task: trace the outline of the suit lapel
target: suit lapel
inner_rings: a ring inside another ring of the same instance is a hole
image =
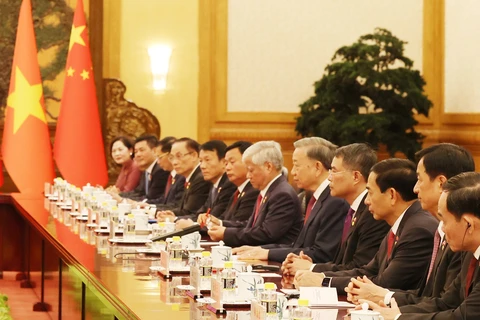
[[[394,257],[397,245],[401,238],[402,232],[405,225],[409,218],[414,214],[420,209],[420,205],[419,201],[415,201],[406,211],[398,228],[395,236],[395,240],[392,249],[390,257]],[[388,256],[386,260],[391,260]]]
[[[276,186],[286,179],[282,176],[280,176],[270,185],[267,191],[260,204],[260,208],[258,214],[258,215],[255,221],[255,224],[259,223],[262,217],[266,207],[266,205],[272,192],[276,187]],[[256,207],[255,206],[254,212],[256,211]]]
[[[193,184],[196,182],[195,180],[198,175],[200,168],[198,165],[197,167],[190,178],[189,182],[187,184],[186,180],[187,186],[186,185],[185,189],[181,202],[180,208],[183,209],[183,206],[187,199],[188,199],[192,185]]]

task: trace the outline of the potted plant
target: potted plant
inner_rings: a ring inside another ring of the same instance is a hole
[[[415,130],[416,120],[414,114],[422,114],[427,116],[432,104],[424,93],[425,81],[418,70],[413,69],[413,61],[403,55],[405,42],[395,37],[389,30],[377,28],[374,33],[361,36],[358,41],[349,46],[342,47],[336,51],[322,78],[315,83],[315,95],[300,105],[301,115],[297,118],[296,131],[303,136],[320,136],[340,146],[356,142],[366,142],[375,147],[383,143],[391,156],[400,151],[412,160],[421,146],[424,136]]]

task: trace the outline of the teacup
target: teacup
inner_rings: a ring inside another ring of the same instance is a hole
[[[246,262],[242,261],[234,260],[232,258],[233,264],[233,268],[239,273],[247,272],[247,267]]]
[[[351,320],[382,320],[384,319],[380,314],[379,312],[368,310],[351,310],[350,313]]]
[[[182,236],[181,239],[182,245],[182,249],[198,249],[200,246],[200,242],[201,236],[199,232],[195,232]]]
[[[135,229],[138,230],[147,230],[148,228],[148,216],[145,214],[136,214],[135,216],[134,214],[135,224]]]
[[[251,272],[241,272],[243,273],[238,273],[237,280],[238,293],[237,297],[239,301],[248,301],[255,298],[257,290],[257,286],[264,283],[264,279],[260,274],[256,274]]]
[[[220,245],[218,246],[213,246],[211,249],[211,255],[214,268],[215,267],[223,268],[226,261],[231,261],[232,253],[232,248],[227,246]]]

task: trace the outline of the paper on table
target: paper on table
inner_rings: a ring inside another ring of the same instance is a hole
[[[254,271],[252,272],[260,275],[263,277],[270,277],[274,278],[278,277],[281,278],[282,276],[278,274],[274,273],[271,273],[257,272]]]
[[[321,287],[300,287],[300,299],[309,299],[309,305],[313,306],[318,305],[322,306],[327,305],[338,305],[338,301],[337,292],[335,288]]]

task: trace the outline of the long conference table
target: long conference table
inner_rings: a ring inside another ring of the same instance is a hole
[[[22,269],[19,275],[19,286],[33,288],[40,300],[33,306],[24,306],[42,312],[47,312],[52,319],[166,319],[172,316],[175,320],[190,319],[248,319],[249,308],[227,309],[226,314],[215,314],[177,290],[176,285],[189,285],[189,274],[174,275],[172,279],[166,279],[150,272],[149,266],[157,261],[158,257],[135,254],[139,246],[127,246],[113,245],[108,241],[109,235],[96,233],[92,230],[82,237],[70,226],[52,215],[46,208],[46,199],[40,196],[31,196],[17,193],[9,195],[12,201],[3,201],[3,205],[11,205],[24,222],[27,231],[23,233],[23,252],[18,252],[22,259]],[[347,312],[343,309],[323,309],[320,319],[343,319]],[[276,283],[278,288],[288,287],[291,279],[272,277],[264,280]],[[247,261],[253,264],[267,264],[267,261]],[[1,268],[4,263],[0,260],[0,275],[3,270]],[[10,226],[3,224],[3,231]],[[7,242],[3,238],[2,245]]]

